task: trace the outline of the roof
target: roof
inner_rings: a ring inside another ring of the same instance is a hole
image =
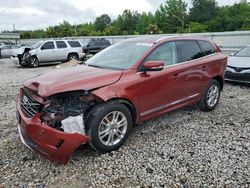
[[[207,38],[198,36],[180,35],[167,35],[169,36],[163,35],[159,35],[155,36],[146,36],[134,38],[126,40],[127,41],[136,42],[153,43],[157,43],[159,42],[168,40],[173,39],[192,39],[196,40],[200,39],[203,40]]]

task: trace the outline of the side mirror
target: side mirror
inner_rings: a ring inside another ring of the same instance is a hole
[[[145,62],[143,65],[143,69],[142,69],[144,72],[149,71],[159,71],[163,70],[164,66],[164,62],[162,61],[147,61],[149,62]]]
[[[44,50],[45,49],[43,45],[41,48],[41,50]]]

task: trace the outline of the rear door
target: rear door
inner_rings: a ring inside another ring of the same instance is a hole
[[[56,50],[54,55],[55,55],[57,60],[62,61],[67,60],[68,50],[67,43],[66,45],[65,41],[55,41],[56,45]]]
[[[180,70],[176,72],[177,76],[176,75],[176,79],[180,81],[182,87],[178,89],[182,91],[183,95],[181,100],[190,100],[194,98],[201,97],[202,94],[208,80],[208,61],[204,58],[204,54],[197,42],[198,41],[192,40],[179,40],[181,41],[176,41],[177,48],[179,56],[179,61],[176,66]]]

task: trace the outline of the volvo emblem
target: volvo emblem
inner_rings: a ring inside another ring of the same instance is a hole
[[[24,95],[23,97],[23,101],[25,104],[29,103],[29,101],[28,97]]]

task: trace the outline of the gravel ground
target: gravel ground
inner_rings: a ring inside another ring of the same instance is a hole
[[[82,146],[73,156],[67,165],[61,165],[50,161],[30,150],[21,143],[18,135],[15,117],[15,99],[22,81],[51,69],[54,67],[49,66],[33,69],[29,68],[25,69],[19,67],[6,60],[0,60],[0,167],[0,187],[99,187],[216,187],[250,187],[250,87],[229,84],[227,83],[221,96],[221,100],[217,108],[213,111],[208,113],[200,111],[196,106],[187,107],[168,114],[147,122],[135,128],[126,143],[118,150],[110,153],[101,155],[92,150],[89,146]]]

